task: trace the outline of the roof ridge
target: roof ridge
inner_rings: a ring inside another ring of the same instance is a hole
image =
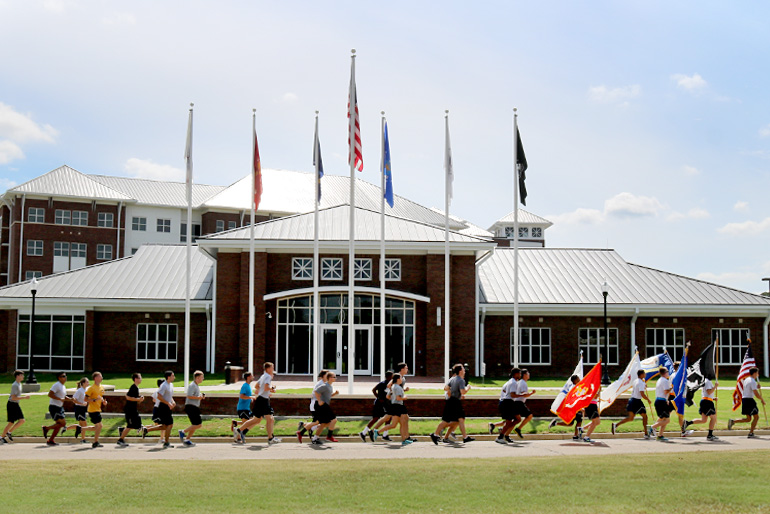
[[[100,174],[83,174],[89,177],[103,177],[111,179],[117,179],[137,181],[144,181],[158,183],[186,185],[186,181],[163,180],[137,177],[130,177],[119,175],[110,175]],[[193,182],[192,186],[199,186],[225,188],[230,186],[226,186],[211,184],[205,184]]]

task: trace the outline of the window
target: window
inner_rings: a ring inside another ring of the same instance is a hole
[[[113,213],[103,212],[98,212],[97,227],[113,228]]]
[[[529,228],[527,227],[519,227],[519,238],[525,238],[529,237]]]
[[[146,225],[147,221],[145,217],[133,217],[132,220],[132,230],[135,231],[146,231]]]
[[[533,227],[531,233],[532,231],[532,237],[535,238],[542,238],[542,228],[538,227]]]
[[[216,220],[216,225],[215,232],[221,232],[225,230],[225,224],[224,220]]]
[[[88,224],[88,211],[72,211],[72,225],[87,226]]]
[[[231,230],[236,228],[237,226],[236,222],[234,221],[228,221],[228,230]]]
[[[43,256],[43,240],[27,240],[27,256]]]
[[[520,364],[529,365],[549,365],[551,356],[551,345],[550,328],[519,328],[519,360]],[[513,328],[510,329],[511,345],[510,355],[512,364],[514,362],[513,345]]]
[[[508,227],[505,227],[505,237],[509,239],[513,239],[514,237],[515,232],[514,231],[514,227],[510,226],[506,226]]]
[[[325,258],[321,260],[321,279],[328,280],[343,280],[343,260],[340,258]]]
[[[71,212],[68,210],[64,210],[57,209],[55,212],[55,224],[60,225],[71,225]]]
[[[97,260],[112,260],[112,244],[97,244]]]
[[[292,280],[313,280],[313,258],[292,258]]]
[[[137,361],[162,361],[175,362],[177,359],[177,348],[178,326],[175,324],[154,324],[142,323],[137,325]]]
[[[354,259],[354,280],[372,280],[372,259]]]
[[[87,248],[86,243],[71,243],[71,256],[74,258],[86,258],[86,250]]]
[[[131,251],[131,255],[137,254],[136,253],[138,250],[138,248],[132,248]]]
[[[387,281],[401,281],[401,259],[385,259],[384,269],[385,279]]]
[[[201,225],[193,222],[192,229],[193,242],[197,240],[197,239],[201,234]],[[187,223],[182,223],[180,230],[180,242],[186,242],[187,227]]]
[[[605,334],[603,328],[579,328],[579,348],[583,353],[585,364],[596,364],[600,356],[604,354],[605,348]],[[606,363],[610,365],[618,365],[618,333],[617,328],[609,328],[609,355]]]
[[[170,233],[171,231],[171,220],[169,219],[159,219],[161,218],[157,219],[156,231],[158,232],[165,233]]]
[[[674,361],[681,360],[684,354],[685,342],[684,328],[646,328],[646,356],[651,357],[668,351],[669,355]]]
[[[30,280],[34,278],[41,278],[42,276],[42,272],[40,271],[26,271],[25,274],[25,280]]]
[[[69,257],[69,249],[70,245],[66,242],[54,242],[54,257]]]
[[[35,369],[39,371],[84,371],[85,325],[85,315],[36,315],[34,341],[32,341],[32,353]],[[30,359],[30,315],[20,315],[18,323],[17,356],[17,369],[29,369]]]
[[[718,338],[719,364],[730,365],[741,365],[750,337],[750,329],[743,329],[734,328],[730,329],[712,329],[712,342]]]
[[[28,211],[28,222],[33,223],[45,223],[45,209],[41,208],[30,207]]]

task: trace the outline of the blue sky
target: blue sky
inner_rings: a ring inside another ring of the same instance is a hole
[[[512,107],[519,108],[519,123],[528,159],[528,209],[556,223],[546,234],[549,247],[614,247],[627,261],[755,292],[767,290],[761,278],[770,275],[770,208],[765,198],[770,187],[770,98],[767,94],[770,5],[745,2],[441,2],[197,2],[16,1],[0,0],[0,191],[66,164],[84,172],[181,180],[188,104],[195,101],[195,180],[203,183],[230,184],[250,171],[251,108],[256,108],[263,167],[311,171],[314,110],[319,110],[326,173],[346,174],[346,111],[350,48],[357,48],[357,79],[365,166],[361,178],[378,184],[380,110],[388,114],[395,192],[429,206],[443,207],[443,112],[449,108],[455,178],[452,212],[486,228],[513,208]]]

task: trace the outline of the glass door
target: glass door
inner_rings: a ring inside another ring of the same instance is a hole
[[[342,374],[342,353],[341,348],[342,344],[342,332],[339,325],[321,325],[321,338],[320,359],[322,368],[332,371],[336,374]]]
[[[372,375],[372,327],[366,327],[356,326],[354,334],[354,371],[356,375]]]

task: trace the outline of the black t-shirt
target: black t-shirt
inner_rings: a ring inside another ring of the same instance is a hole
[[[377,397],[378,401],[386,401],[387,399],[387,385],[388,381],[386,380],[381,382],[377,384],[376,389]]]
[[[137,402],[127,400],[124,409],[125,413],[137,413]],[[134,398],[139,398],[140,396],[139,390],[136,384],[132,384],[128,391],[126,396]]]

